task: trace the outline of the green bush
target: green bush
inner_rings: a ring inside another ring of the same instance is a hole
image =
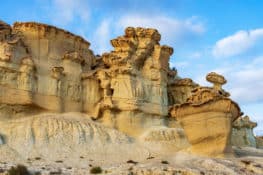
[[[169,162],[165,160],[162,160],[161,163],[164,164],[169,164]]]
[[[102,168],[100,167],[94,167],[90,169],[90,173],[93,174],[98,174],[102,173]]]
[[[18,165],[15,167],[11,167],[7,172],[8,175],[30,175],[30,174],[26,166],[22,165]]]

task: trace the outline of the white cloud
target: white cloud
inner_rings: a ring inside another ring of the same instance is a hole
[[[180,42],[186,38],[189,37],[197,36],[203,34],[205,31],[205,27],[204,25],[198,18],[194,17],[189,18],[182,20],[177,19],[165,16],[159,16],[161,15],[156,16],[152,16],[133,14],[132,14],[121,17],[117,23],[117,26],[124,28],[130,26],[138,27],[141,26],[151,28],[156,28],[161,34],[163,38],[162,40],[169,43],[174,42]]]
[[[228,61],[223,64],[224,66],[214,69],[206,70],[207,72],[200,70],[198,75],[193,79],[198,83],[203,86],[210,86],[212,85],[205,80],[206,73],[211,72],[216,72],[220,74],[224,75],[228,82],[223,88],[231,94],[230,98],[237,102],[240,105],[241,109],[245,114],[250,116],[252,120],[258,122],[258,127],[254,130],[257,135],[263,134],[263,92],[263,56],[251,59],[250,63],[244,61],[240,61],[237,63],[231,63]]]
[[[216,57],[228,57],[238,55],[242,53],[244,53],[250,49],[255,45],[258,40],[263,38],[263,28],[259,28],[261,29],[257,29],[248,31],[243,30],[239,31],[232,35],[226,37],[216,42],[215,46],[213,47],[212,54]]]
[[[234,69],[227,73],[230,79],[229,83],[230,82],[231,83],[229,88],[232,94],[233,98],[241,102],[246,103],[256,102],[260,101],[263,102],[263,90],[262,92],[263,86],[263,64],[258,64],[256,60],[260,58],[263,59],[263,57],[257,57],[252,63]]]
[[[106,51],[109,51],[110,46],[111,32],[110,28],[111,26],[111,21],[110,19],[106,19],[102,21],[96,29],[94,33],[92,45],[91,44],[92,48],[97,52],[95,53],[100,53],[100,54]]]
[[[64,26],[72,22],[78,18],[83,21],[87,21],[89,18],[89,11],[88,2],[85,0],[51,0],[51,3],[49,9],[48,8],[49,13],[49,15],[54,24],[55,23],[57,26],[58,24]]]
[[[92,42],[92,45],[96,52],[97,53],[101,53],[109,50],[110,46],[109,42],[114,33],[115,34],[118,33],[118,35],[122,35],[124,33],[124,29],[129,26],[137,27],[154,28],[158,29],[162,37],[161,41],[166,44],[182,43],[191,38],[201,35],[205,32],[205,28],[202,22],[197,19],[199,18],[194,17],[188,18],[184,20],[180,20],[164,16],[148,16],[137,14],[135,15],[131,14],[129,15],[121,16],[116,20],[112,18],[105,18],[99,25],[95,30],[94,34],[94,38]],[[200,55],[194,55],[198,57]]]
[[[188,67],[190,63],[186,61],[183,61],[179,62],[171,62],[171,64],[170,62],[171,66],[178,68],[183,68]]]
[[[194,52],[190,54],[189,55],[190,60],[192,58],[196,59],[201,58],[202,54],[203,53],[196,51],[198,52]]]
[[[226,64],[222,67],[215,69],[208,70],[208,72],[216,72],[220,74],[224,75],[228,82],[225,87],[231,94],[231,98],[232,98],[239,103],[244,104],[248,104],[252,103],[261,102],[263,103],[263,90],[262,92],[263,86],[263,56],[260,57],[252,58],[250,63],[245,62],[241,62],[237,64],[232,64],[230,63]],[[199,83],[204,85],[205,78],[205,74],[203,74],[198,76],[194,79]]]

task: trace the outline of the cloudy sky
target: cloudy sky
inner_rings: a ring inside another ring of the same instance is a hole
[[[112,49],[109,43],[109,40],[123,34],[124,28],[128,26],[138,26],[149,27],[158,29],[162,36],[161,44],[167,44],[173,47],[175,51],[170,60],[170,65],[177,68],[181,77],[189,77],[203,85],[207,85],[205,78],[206,73],[213,71],[223,74],[227,78],[228,84],[224,88],[231,93],[233,99],[239,103],[244,113],[250,116],[253,120],[258,122],[258,126],[255,131],[256,135],[263,134],[263,12],[262,14],[263,1],[249,0],[156,0],[18,0],[1,1],[0,12],[0,18],[10,24],[16,21],[34,21],[51,24],[65,29],[82,36],[91,42],[91,48],[96,54],[100,54],[104,52]]]

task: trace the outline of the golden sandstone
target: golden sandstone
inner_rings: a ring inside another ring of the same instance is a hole
[[[230,94],[222,89],[222,85],[226,83],[225,77],[213,72],[207,75],[206,80],[213,83],[213,87],[204,87],[197,84],[190,79],[178,77],[176,70],[169,67],[169,60],[173,52],[173,48],[159,43],[161,36],[156,29],[127,27],[124,35],[110,41],[114,50],[97,58],[89,48],[90,43],[80,37],[58,28],[44,24],[32,22],[16,23],[12,26],[0,21],[0,28],[0,133],[0,145],[5,144],[23,155],[31,154],[31,147],[44,154],[41,144],[53,144],[55,150],[70,142],[71,148],[80,144],[88,144],[93,140],[92,148],[96,146],[96,137],[102,137],[101,143],[117,142],[113,135],[128,134],[119,136],[128,144],[130,142],[127,137],[137,140],[154,152],[167,153],[183,150],[193,153],[211,156],[220,156],[232,153],[231,145],[256,147],[257,143],[252,131],[255,124],[251,123],[247,117],[240,118],[242,114],[238,105],[229,98]],[[75,112],[81,113],[86,116],[80,119],[72,117],[64,117],[60,113]],[[55,113],[61,117],[50,117],[47,113]],[[59,133],[66,136],[53,139]],[[109,129],[118,129],[118,134]],[[91,147],[83,147],[83,150],[87,150]],[[23,127],[29,128],[23,132]],[[22,151],[26,146],[26,152]],[[95,123],[89,119],[95,120]]]

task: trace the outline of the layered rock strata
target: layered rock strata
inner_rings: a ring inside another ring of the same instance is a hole
[[[257,144],[256,139],[253,132],[253,127],[254,129],[257,125],[257,123],[251,121],[249,117],[248,116],[244,116],[237,119],[233,124],[232,134],[231,141],[232,145],[239,146],[246,146],[257,147]]]
[[[13,105],[34,105],[49,111],[65,112],[66,111],[82,111],[82,105],[84,100],[82,97],[82,92],[84,88],[82,84],[81,77],[82,72],[90,70],[94,62],[95,58],[92,52],[89,48],[89,43],[80,37],[58,28],[48,25],[30,22],[24,23],[15,23],[13,27],[2,23],[1,25],[8,29],[2,30],[1,34],[0,51],[0,72],[1,70],[0,85],[1,90],[0,99],[1,103]]]
[[[226,83],[226,81],[223,76],[217,74],[213,72],[207,75],[207,80],[215,84],[213,88],[207,87],[198,87],[192,91],[191,96],[187,99],[185,103],[175,105],[170,108],[171,117],[173,117],[181,123],[185,131],[187,137],[191,145],[190,151],[194,153],[199,153],[206,155],[217,155],[231,152],[231,147],[230,140],[231,134],[232,124],[241,114],[239,106],[234,102],[227,97],[230,95],[221,88],[221,84]]]
[[[50,144],[59,151],[60,146],[70,144],[64,150],[80,150],[88,152],[94,150],[97,144],[97,153],[105,154],[104,148],[114,152],[114,146],[124,143],[123,152],[128,148],[135,145],[139,146],[137,155],[154,154],[165,154],[189,148],[192,152],[214,156],[224,154],[230,150],[230,140],[232,124],[241,114],[238,105],[229,98],[230,94],[222,89],[222,85],[226,83],[225,77],[214,73],[209,73],[206,77],[208,81],[213,83],[213,87],[202,87],[188,78],[180,78],[176,69],[169,68],[169,60],[174,51],[170,46],[160,45],[161,36],[157,30],[153,29],[137,27],[129,27],[125,29],[124,35],[110,41],[114,50],[96,57],[89,48],[90,44],[82,38],[64,30],[49,25],[32,22],[16,23],[12,26],[0,21],[0,140],[0,144],[7,146],[25,156],[35,153],[49,155]],[[65,118],[61,113],[78,112]],[[101,123],[102,125],[96,125],[94,121]],[[46,145],[45,148],[38,145]],[[51,116],[46,114],[52,112]]]

